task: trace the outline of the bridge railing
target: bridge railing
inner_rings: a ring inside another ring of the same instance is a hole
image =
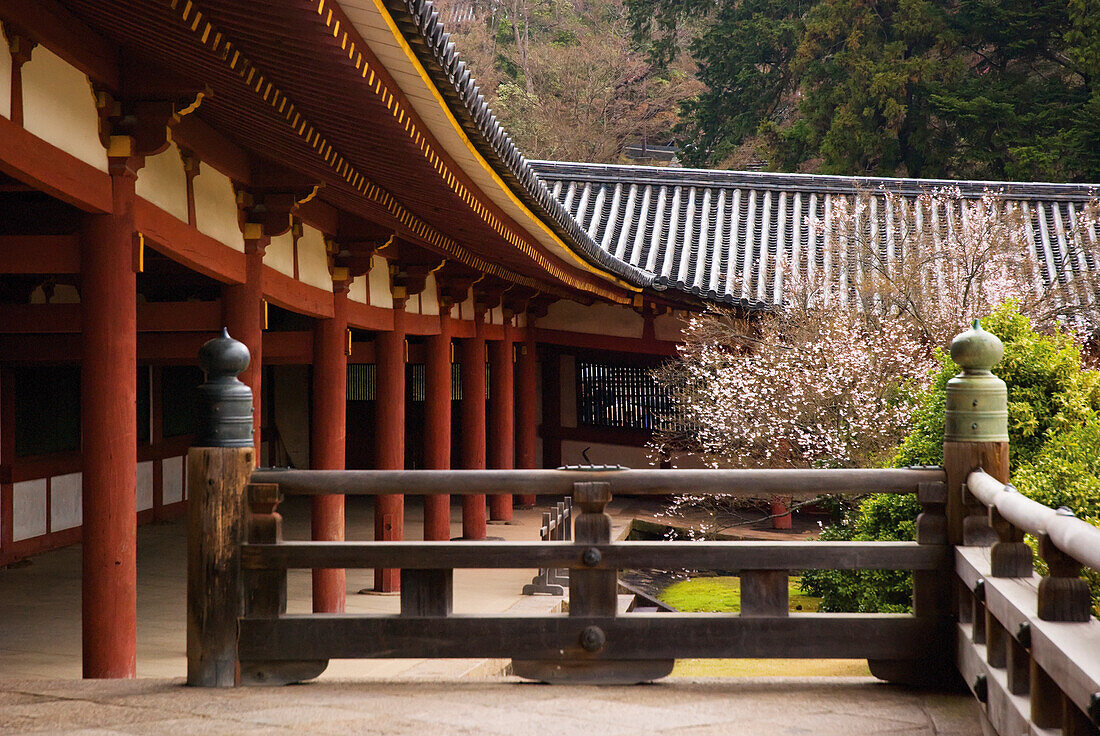
[[[196,618],[222,621],[226,632],[209,627],[195,635],[208,644],[194,649],[194,684],[276,683],[315,677],[331,658],[511,658],[517,675],[545,681],[638,682],[668,675],[675,658],[757,657],[866,659],[895,665],[906,661],[912,671],[926,667],[929,650],[949,651],[950,622],[942,609],[917,610],[915,614],[825,614],[788,612],[788,575],[806,569],[878,569],[929,572],[942,590],[952,560],[945,542],[614,542],[606,507],[614,492],[635,495],[690,493],[760,497],[775,493],[808,498],[824,493],[917,493],[929,514],[942,516],[945,498],[944,472],[937,468],[873,470],[628,470],[597,472],[544,470],[386,471],[255,470],[242,486],[241,522],[223,518],[224,539],[208,535],[200,544],[201,570],[238,568],[237,590],[215,597],[221,607],[241,601],[236,618],[207,610]],[[283,496],[334,493],[371,496],[401,491],[407,495],[497,493],[519,489],[530,493],[571,494],[576,515],[573,541],[550,542],[284,541],[278,507]],[[452,613],[453,571],[468,568],[569,568],[570,591],[569,613],[543,616],[459,615]],[[741,580],[741,614],[671,614],[619,613],[617,593],[617,571],[637,568],[734,571]],[[288,615],[285,610],[287,569],[396,568],[401,570],[399,615],[336,614]],[[216,667],[218,646],[234,665]]]
[[[1022,497],[1008,485],[1007,393],[1005,385],[989,371],[1004,351],[998,340],[975,326],[952,343],[951,356],[964,370],[947,385],[943,467],[863,470],[622,470],[362,471],[254,470],[250,394],[234,378],[248,362],[227,336],[204,347],[200,441],[189,453],[188,683],[209,686],[288,682],[316,677],[331,658],[453,657],[512,658],[517,675],[554,682],[638,682],[668,674],[675,658],[753,657],[866,658],[876,676],[899,683],[946,684],[962,673],[998,734],[1096,734],[1100,716],[1100,623],[1091,617],[1089,591],[1079,572],[1100,563],[1100,530]],[[922,507],[914,542],[612,542],[607,507],[613,493],[807,497],[838,493],[916,493]],[[570,495],[577,513],[573,540],[544,542],[284,541],[279,506],[284,495],[487,494],[515,492]],[[543,616],[459,615],[452,612],[452,586],[456,568],[569,568],[569,613]],[[742,578],[740,614],[619,613],[617,602],[617,572],[631,567],[734,571]],[[788,611],[788,575],[806,569],[913,570],[913,608],[910,614],[797,613]],[[400,613],[390,615],[286,614],[288,569],[391,568],[401,569]],[[1049,574],[1036,576],[1026,535],[1033,535]]]
[[[999,734],[1026,733],[1039,729],[1060,729],[1065,734],[1096,734],[1100,716],[1100,622],[1091,616],[1092,603],[1088,584],[1079,576],[1084,566],[1100,571],[1100,529],[1074,516],[1066,509],[1052,509],[1020,495],[1014,488],[978,469],[967,476],[967,504],[974,546],[956,548],[956,570],[961,583],[958,633],[959,667]],[[1031,534],[1048,573],[1040,577],[1033,570],[1034,553],[1024,537]]]

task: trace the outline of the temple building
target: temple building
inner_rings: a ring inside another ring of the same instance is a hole
[[[88,677],[123,677],[135,674],[136,524],[179,516],[185,507],[198,348],[224,327],[251,350],[252,364],[241,378],[254,390],[257,463],[318,468],[534,468],[591,462],[643,467],[651,463],[645,447],[666,404],[648,370],[674,355],[684,318],[715,302],[753,313],[783,300],[782,262],[831,264],[839,281],[845,269],[826,232],[806,226],[836,198],[887,186],[908,196],[944,183],[527,161],[496,120],[427,0],[0,0],[0,21],[10,51],[1,58],[0,116],[0,564],[82,541],[84,672]],[[1088,247],[1067,236],[1091,190],[1083,184],[996,184],[1029,209],[1036,257],[1049,284],[1096,265]],[[534,502],[518,488],[515,496],[467,497],[454,525],[448,497],[428,498],[424,511],[427,539],[485,538],[489,521],[508,521],[514,505]],[[344,538],[344,500],[328,495],[312,502],[312,531],[316,539]],[[342,570],[314,571],[314,609],[342,611],[346,591]],[[402,539],[405,500],[381,496],[374,513],[377,539]],[[397,570],[376,574],[375,588],[389,592],[401,585]],[[960,185],[975,197],[990,183]]]

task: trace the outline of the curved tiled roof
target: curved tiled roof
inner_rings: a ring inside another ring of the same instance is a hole
[[[385,5],[404,37],[469,138],[470,142],[529,209],[545,223],[577,253],[598,267],[638,287],[650,286],[653,280],[650,275],[602,249],[576,222],[557,199],[550,194],[487,105],[466,63],[460,59],[432,0],[384,0]]]
[[[796,265],[814,262],[834,279],[843,279],[844,266],[825,232],[806,224],[830,212],[834,197],[888,190],[909,198],[942,186],[959,187],[964,196],[977,197],[989,189],[1021,204],[1031,221],[1033,250],[1047,284],[1063,283],[1069,273],[1099,267],[1094,259],[1095,235],[1088,247],[1067,237],[1085,202],[1095,195],[1096,185],[897,179],[679,169],[534,161],[529,164],[581,228],[609,255],[647,273],[656,288],[671,288],[708,300],[764,309],[782,299],[783,277],[773,272],[777,257]],[[881,195],[872,204],[872,234],[887,248],[886,210]]]

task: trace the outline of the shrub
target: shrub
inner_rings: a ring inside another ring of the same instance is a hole
[[[1100,373],[1083,368],[1081,349],[1070,336],[1060,333],[1045,335],[1037,332],[1012,303],[1007,303],[983,321],[984,327],[1003,341],[1006,354],[993,371],[1007,383],[1008,395],[1010,458],[1014,481],[1021,492],[1054,507],[1065,505],[1095,523],[1100,517]],[[806,592],[822,597],[821,611],[904,611],[911,603],[911,574],[891,571],[814,571],[803,575],[802,583]],[[947,381],[960,370],[942,350],[937,356],[939,367],[914,413],[913,428],[902,443],[891,464],[895,467],[941,464],[946,390]],[[879,495],[868,498],[851,510],[841,523],[825,530],[821,539],[882,540],[913,540],[919,504],[914,496]]]

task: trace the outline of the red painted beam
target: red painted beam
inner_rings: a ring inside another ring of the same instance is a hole
[[[112,210],[111,184],[109,175],[42,140],[6,118],[0,116],[0,171],[75,207],[90,213],[106,213]]]
[[[145,199],[139,198],[136,203],[135,212],[137,228],[144,236],[147,245],[167,257],[199,273],[223,283],[234,284],[244,282],[246,275],[246,255],[202,233],[187,223],[179,220]]]
[[[677,353],[676,348],[677,343],[672,341],[638,339],[595,334],[579,333],[534,327],[536,340],[542,343],[604,351],[641,353],[651,355],[674,357]]]
[[[311,317],[332,318],[333,314],[332,292],[301,282],[270,267],[264,267],[262,277],[264,297],[271,303],[286,309]]]

